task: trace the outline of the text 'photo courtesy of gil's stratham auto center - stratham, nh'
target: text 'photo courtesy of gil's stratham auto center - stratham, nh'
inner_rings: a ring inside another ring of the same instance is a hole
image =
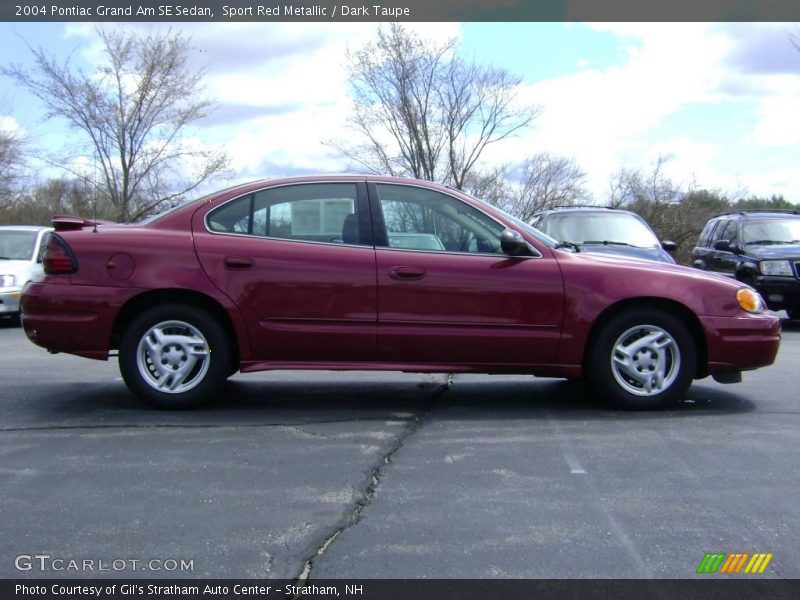
[[[800,9],[792,2],[648,2],[403,0],[392,4],[204,0],[192,3],[54,0],[0,6],[0,599],[321,598],[407,599],[576,598],[788,599],[800,596],[800,394]]]

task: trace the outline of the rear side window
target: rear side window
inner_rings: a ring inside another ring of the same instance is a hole
[[[727,219],[723,219],[718,221],[716,226],[711,234],[708,244],[709,247],[712,247],[716,241],[722,238],[721,237],[726,228],[726,226],[729,221]]]
[[[723,240],[727,240],[729,242],[735,242],[737,239],[737,221],[733,220],[729,220],[726,225],[719,238],[719,239]]]
[[[706,224],[701,233],[699,237],[698,244],[699,247],[710,247],[710,242],[711,234],[718,222],[718,220],[711,220]]]
[[[321,184],[305,184],[272,188],[236,199],[212,211],[207,217],[207,226],[212,232],[241,234],[301,241],[354,244],[363,244],[359,230],[359,203],[356,185],[352,183],[325,183]]]

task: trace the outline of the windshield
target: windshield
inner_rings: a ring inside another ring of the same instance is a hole
[[[574,242],[579,244],[592,242],[597,243],[610,242],[640,247],[655,247],[659,245],[658,240],[652,231],[636,216],[626,213],[616,213],[600,214],[596,212],[581,214],[573,213],[566,214],[551,214],[547,222],[546,230],[550,236],[559,240]]]
[[[38,231],[10,230],[6,230],[0,229],[0,259],[13,260],[32,260]]]
[[[557,245],[558,241],[554,239],[540,230],[533,227],[529,224],[515,217],[499,207],[492,206],[493,210],[497,211],[512,222],[521,229],[537,238],[548,246],[552,248]]]
[[[767,219],[746,222],[743,229],[743,244],[800,244],[800,219],[796,218],[787,218],[785,219]]]

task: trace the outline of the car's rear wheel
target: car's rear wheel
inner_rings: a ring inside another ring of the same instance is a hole
[[[223,327],[206,311],[190,305],[171,304],[151,308],[141,313],[125,331],[119,348],[119,365],[122,376],[131,391],[139,398],[151,406],[168,409],[182,409],[191,408],[207,403],[219,395],[232,368],[229,341]]]
[[[697,356],[692,335],[683,321],[669,312],[640,309],[635,309],[615,316],[600,328],[588,355],[587,373],[591,382],[603,398],[622,408],[636,410],[660,408],[674,404],[684,398],[695,374]]]

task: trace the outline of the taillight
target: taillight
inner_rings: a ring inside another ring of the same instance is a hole
[[[53,233],[49,233],[42,259],[45,274],[70,274],[77,271],[77,261],[67,243],[60,237]]]

